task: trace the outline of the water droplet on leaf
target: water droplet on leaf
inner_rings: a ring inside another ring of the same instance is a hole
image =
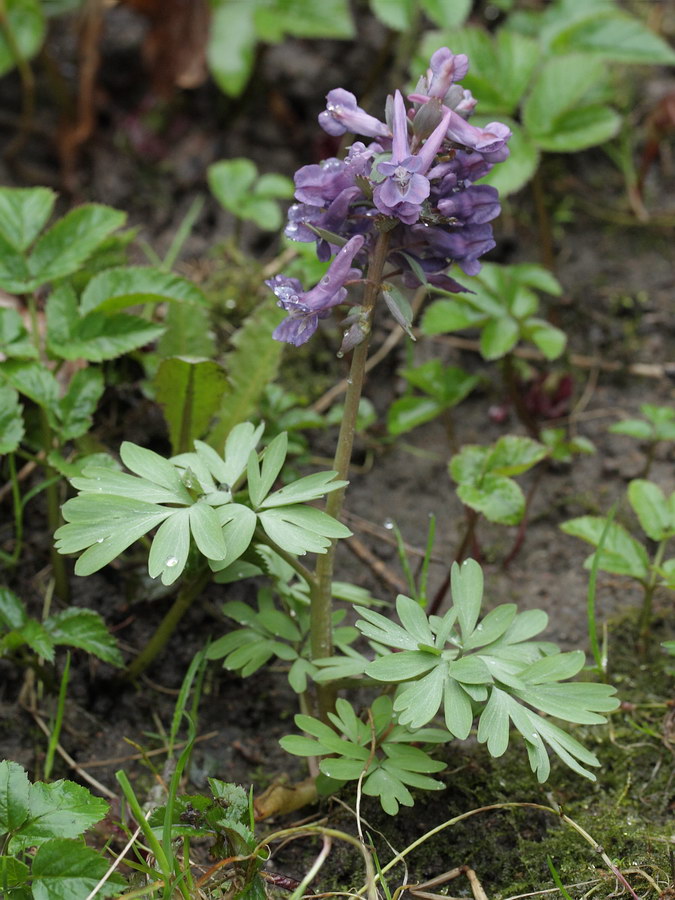
[[[394,528],[394,522],[391,518],[387,518],[383,523],[384,528],[388,530],[393,530]]]
[[[178,564],[178,560],[177,558],[172,556],[172,557],[167,558],[165,562],[166,567],[170,567],[168,568],[174,567]]]

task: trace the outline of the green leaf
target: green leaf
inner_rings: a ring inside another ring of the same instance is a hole
[[[415,600],[400,594],[396,600],[396,610],[402,625],[411,636],[420,644],[433,645],[434,641],[434,637],[430,628],[427,617],[420,605]]]
[[[30,870],[27,865],[13,857],[7,856],[0,856],[0,885],[11,892],[5,895],[9,900],[28,900],[31,896],[28,887],[25,888],[26,894],[11,889],[24,884],[29,881]]]
[[[255,6],[251,3],[233,3],[228,0],[211,0],[211,18],[207,48],[207,58],[210,71],[219,87],[229,96],[239,96],[243,90],[252,71],[256,41],[256,31],[253,19]]]
[[[523,106],[523,122],[528,131],[538,139],[541,135],[548,136],[555,132],[558,120],[565,114],[582,106],[581,102],[591,87],[603,83],[606,77],[606,68],[601,61],[578,54],[549,58],[539,70],[532,89]]]
[[[14,833],[10,843],[10,849],[15,852],[30,846],[38,846],[54,837],[69,838],[77,837],[105,816],[109,807],[105,801],[92,795],[86,788],[69,781],[60,780],[50,784],[36,783],[30,786],[29,795],[30,816]]]
[[[533,467],[546,456],[546,447],[537,441],[527,437],[512,435],[505,435],[497,440],[486,464],[489,471],[498,475],[513,476],[521,474]]]
[[[409,807],[413,806],[414,801],[410,792],[397,777],[380,766],[364,780],[363,793],[369,796],[378,796],[383,809],[389,815],[396,815],[399,810],[399,804]]]
[[[226,373],[219,364],[210,360],[173,357],[162,361],[154,379],[157,400],[162,408],[168,426],[173,453],[185,452],[193,445],[194,439],[202,436],[207,430],[211,420],[222,401],[222,396],[228,390]]]
[[[36,361],[8,360],[0,364],[0,380],[3,379],[16,390],[34,402],[45,411],[52,427],[57,427],[55,412],[58,403],[59,387],[54,375],[44,366]]]
[[[506,315],[491,319],[484,325],[480,337],[480,351],[484,359],[493,360],[501,358],[509,352],[517,344],[520,334],[519,323],[510,316]]]
[[[171,462],[155,452],[125,440],[120,447],[120,457],[129,470],[141,477],[174,493],[174,501],[190,503],[191,499],[184,486],[177,469]],[[114,476],[118,473],[106,473],[110,476]]]
[[[457,28],[463,24],[471,11],[472,5],[472,0],[421,0],[421,6],[425,13],[437,26],[447,28]]]
[[[384,283],[382,293],[384,299],[387,307],[395,320],[412,340],[416,340],[415,339],[412,329],[413,309],[408,299],[395,285],[388,283]]]
[[[33,652],[50,662],[54,661],[54,641],[41,623],[34,619],[28,619],[22,627],[17,632],[18,637],[29,646]]]
[[[567,342],[567,336],[562,330],[541,319],[531,318],[524,324],[522,336],[532,341],[548,360],[556,360],[563,352]]]
[[[414,5],[413,0],[370,0],[370,6],[373,13],[379,20],[389,28],[396,31],[407,31],[411,28],[414,9]]]
[[[292,181],[280,175],[270,174],[258,178],[257,168],[253,162],[246,158],[219,161],[208,168],[208,181],[212,192],[224,208],[240,218],[254,221],[259,227],[270,230],[278,230],[282,223],[281,211],[276,199],[292,198],[294,187]]]
[[[34,358],[38,357],[38,352],[23,323],[21,316],[17,310],[10,307],[0,307],[0,351],[5,357]]]
[[[162,358],[174,356],[212,358],[216,356],[216,347],[208,309],[204,307],[186,303],[170,303],[163,321],[165,329],[157,344],[157,354]]]
[[[444,713],[445,723],[448,731],[460,740],[464,740],[469,736],[474,716],[469,696],[453,678],[446,680],[444,687]]]
[[[394,401],[388,410],[387,419],[387,426],[390,434],[396,436],[407,432],[439,416],[446,407],[443,403],[432,397],[403,397]]]
[[[287,735],[278,740],[281,747],[287,752],[297,756],[301,756],[305,757],[322,755],[323,750],[322,745],[313,739],[298,735]]]
[[[481,743],[487,742],[488,751],[494,758],[502,756],[508,747],[509,737],[509,719],[507,702],[508,697],[503,690],[492,686],[489,699],[480,717],[477,735],[477,740]]]
[[[488,473],[482,480],[480,486],[469,484],[461,484],[457,490],[457,495],[463,503],[483,515],[491,522],[508,525],[516,525],[521,521],[525,510],[525,499],[521,489],[512,479]]]
[[[331,778],[341,781],[357,780],[367,768],[366,764],[363,760],[341,759],[336,759],[332,758],[322,760],[319,767],[322,773]]]
[[[430,305],[422,318],[421,329],[424,334],[429,335],[441,334],[469,328],[482,323],[484,316],[470,307],[468,303],[456,300],[439,300]]]
[[[667,501],[661,488],[652,482],[641,479],[635,479],[630,482],[628,488],[628,499],[638,518],[643,531],[653,540],[659,542],[675,534],[675,503],[672,497],[670,502]]]
[[[600,104],[593,104],[566,111],[557,118],[550,133],[536,135],[537,144],[541,149],[551,152],[574,152],[607,142],[619,132],[622,120],[619,114],[607,106]]]
[[[38,239],[28,260],[28,266],[35,286],[66,276],[76,271],[101,243],[114,231],[125,224],[126,214],[108,207],[96,204],[86,204],[69,212]]]
[[[32,891],[34,900],[80,900],[90,894],[109,869],[108,860],[79,841],[58,839],[43,844],[36,853],[31,867]],[[110,896],[119,894],[126,886],[124,878],[114,873],[96,892],[97,896]]]
[[[0,382],[0,454],[12,453],[16,451],[24,435],[24,428],[22,410],[17,392],[14,388]]]
[[[21,600],[14,592],[9,589],[4,587],[0,587],[0,625],[10,629],[21,628],[26,622],[28,617],[24,603]]]
[[[394,710],[399,713],[398,719],[401,725],[406,725],[413,729],[419,728],[425,725],[436,715],[443,699],[444,687],[447,677],[447,665],[441,661],[429,673],[418,680],[409,683],[400,687],[394,702]]]
[[[254,12],[256,29],[260,39],[275,42],[281,40],[285,34],[306,38],[314,38],[349,39],[354,37],[354,29],[348,0],[323,0],[319,5],[312,0],[261,0],[257,4]]]
[[[226,556],[217,562],[209,561],[213,571],[220,571],[225,569],[237,560],[248,548],[253,538],[257,520],[254,512],[249,507],[232,503],[219,508],[217,512],[226,546]]]
[[[91,367],[77,371],[71,380],[66,394],[59,402],[60,423],[58,429],[62,442],[82,436],[92,427],[92,418],[105,387],[101,370]]]
[[[45,187],[27,188],[15,188],[1,187],[0,192],[0,234],[18,253],[27,250],[45,225],[51,215],[56,197],[53,191]],[[11,28],[12,10],[15,16],[19,5],[23,5],[25,10],[29,9],[31,4],[13,2],[9,1],[8,11]],[[3,37],[0,35],[0,76],[3,70]],[[33,5],[39,8],[39,3]]]
[[[29,805],[30,785],[26,772],[18,763],[12,761],[4,760],[0,762],[0,834],[17,831],[27,819],[30,813]]]
[[[109,269],[95,276],[90,280],[81,296],[80,305],[80,312],[82,316],[94,310],[107,313],[117,312],[131,306],[170,301],[192,305],[205,305],[207,301],[203,293],[197,286],[185,279],[174,274],[153,267],[126,267]]]
[[[62,341],[52,338],[49,344],[49,350],[55,355],[68,360],[84,359],[94,363],[116,358],[153,342],[161,335],[164,329],[162,325],[156,325],[141,317],[126,314],[110,315],[93,312],[76,322],[69,337]]]
[[[379,657],[367,665],[365,671],[368,676],[376,680],[395,683],[412,679],[424,674],[437,666],[439,662],[438,657],[428,652],[416,650],[397,653],[389,653]]]
[[[380,643],[400,649],[417,651],[417,640],[399,625],[391,621],[381,614],[364,607],[358,607],[355,611],[367,621],[360,620],[355,623],[364,635]]]
[[[649,569],[649,559],[644,547],[637,541],[618,523],[612,522],[607,532],[603,549],[601,553],[599,565],[602,570],[615,574],[627,575],[642,581],[647,580]],[[560,526],[562,531],[586,541],[597,547],[604,529],[606,521],[603,517],[583,516],[564,523]],[[587,569],[592,563],[592,556],[584,564]]]
[[[555,653],[545,657],[531,664],[521,671],[520,676],[530,684],[541,684],[554,681],[559,681],[573,677],[583,668],[585,661],[585,655],[581,650],[564,653]]]
[[[29,60],[39,51],[44,39],[46,28],[43,10],[38,0],[5,0],[7,23],[22,59]],[[14,51],[7,42],[4,31],[0,31],[0,78],[15,67],[16,63]]]
[[[517,608],[515,604],[502,604],[489,612],[468,638],[463,643],[464,651],[488,645],[497,640],[505,634],[516,617]]]
[[[115,640],[108,631],[101,616],[92,610],[70,607],[47,619],[45,623],[45,627],[54,643],[58,645],[64,645],[78,647],[112,665],[122,667],[124,662]]]
[[[221,525],[221,520],[216,510],[202,498],[192,505],[189,509],[190,530],[197,546],[201,553],[209,559],[216,560],[224,560],[227,555],[227,548]]]
[[[667,43],[636,17],[625,14],[615,7],[608,6],[603,9],[588,9],[585,17],[555,31],[549,29],[546,35],[548,45],[553,53],[567,53],[571,51],[615,62],[649,65],[674,65],[675,53]]]
[[[649,440],[653,438],[653,430],[651,426],[648,422],[641,420],[634,419],[632,420],[627,420],[612,424],[608,430],[613,434],[619,434],[629,436],[639,440]]]

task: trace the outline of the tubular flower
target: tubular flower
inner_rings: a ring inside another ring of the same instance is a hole
[[[350,239],[338,253],[321,281],[311,290],[304,292],[298,279],[278,275],[265,282],[278,298],[277,305],[290,313],[273,332],[274,339],[300,346],[308,341],[318,327],[318,320],[327,316],[332,308],[343,303],[347,295],[346,281],[356,280],[361,277],[361,270],[352,267],[353,260],[363,246],[365,239],[361,236],[356,236]]]

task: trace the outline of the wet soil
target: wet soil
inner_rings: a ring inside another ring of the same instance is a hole
[[[626,211],[620,175],[600,153],[585,153],[569,160],[545,160],[542,171],[555,248],[556,272],[566,293],[550,312],[569,335],[571,352],[594,359],[581,367],[562,362],[552,369],[571,373],[574,392],[562,419],[541,424],[564,425],[595,442],[596,454],[547,470],[534,491],[522,548],[508,568],[503,567],[518,530],[479,524],[475,549],[485,566],[487,609],[507,600],[551,614],[546,637],[566,648],[587,647],[585,546],[558,529],[573,516],[605,513],[646,466],[645,448],[627,438],[607,434],[608,424],[637,413],[641,403],[673,405],[675,392],[669,366],[674,359],[672,221],[675,210],[662,207],[673,177],[657,165],[650,175],[645,200],[659,206],[659,221],[640,224]],[[75,196],[123,207],[161,257],[196,194],[205,194],[205,166],[218,159],[246,154],[264,170],[288,173],[335,150],[322,145],[314,120],[327,90],[340,84],[359,94],[370,72],[370,96],[377,101],[389,86],[371,61],[390,62],[383,29],[369,21],[360,44],[292,41],[265,51],[245,99],[230,102],[210,84],[153,105],[145,90],[138,46],[143,24],[128,11],[117,9],[104,44],[98,125],[78,157]],[[673,746],[663,715],[673,691],[660,656],[637,662],[630,615],[640,604],[640,592],[625,579],[600,574],[597,619],[611,624],[610,657],[626,708],[611,727],[585,730],[605,765],[596,785],[586,784],[556,767],[550,786],[537,787],[521,749],[496,764],[477,746],[446,747],[449,788],[438,796],[419,796],[412,811],[390,820],[371,802],[362,812],[383,861],[390,857],[384,838],[398,850],[447,819],[480,806],[510,801],[563,802],[623,866],[645,867],[663,885],[667,879],[667,847],[672,846]],[[399,346],[369,377],[366,389],[379,421],[358,443],[347,506],[354,533],[396,579],[402,577],[388,522],[395,520],[409,545],[423,547],[430,514],[437,517],[437,539],[430,574],[430,594],[437,590],[462,538],[466,520],[446,468],[451,454],[464,443],[488,443],[507,433],[525,433],[505,399],[498,372],[470,351],[449,343],[420,341],[412,350]],[[136,686],[123,684],[111,668],[76,653],[61,744],[86,771],[115,793],[114,771],[123,766],[143,796],[154,784],[150,763],[163,770],[162,733],[169,725],[178,689],[194,653],[229,628],[219,609],[224,598],[254,599],[254,583],[210,588],[188,613],[170,647]],[[281,752],[277,739],[291,730],[297,700],[278,671],[264,669],[245,681],[213,665],[207,670],[188,790],[204,790],[209,776],[263,788],[285,771],[291,779],[304,777],[302,762]],[[528,809],[485,812],[444,832],[412,857],[410,880],[430,878],[465,862],[474,867],[493,897],[551,886],[545,854],[553,856],[564,880],[598,878],[592,848],[569,837],[550,814]],[[398,368],[434,356],[485,376],[480,389],[453,412],[451,438],[446,422],[435,421],[392,443],[385,438],[385,412],[402,388]],[[101,574],[73,581],[73,602],[100,611],[130,656],[143,646],[170,602],[142,577],[141,558],[132,556]],[[53,708],[53,695],[35,697],[22,669],[4,660],[0,665],[0,753],[39,773],[46,743],[26,705],[32,698],[46,716]],[[509,200],[497,229],[497,261],[536,261],[542,250],[535,211],[527,191]],[[27,509],[27,550],[15,587],[39,616],[47,577],[49,539],[37,500]],[[193,272],[233,229],[232,218],[209,199],[183,251],[181,263]],[[110,448],[122,433],[132,440],[165,442],[161,420],[133,384],[124,418],[110,423]],[[3,183],[29,183],[36,170],[58,184],[60,170],[53,142],[30,139],[23,168],[3,171]],[[359,857],[337,844],[322,876],[325,888],[361,884]],[[343,547],[336,573],[391,601],[395,592]],[[674,448],[658,446],[650,475],[666,492],[675,489]],[[277,855],[271,866],[300,878],[313,849],[294,844]],[[276,251],[272,239],[246,226],[240,236],[243,246],[266,259]],[[655,625],[664,640],[675,628],[671,597],[657,595]],[[332,824],[355,832],[353,816],[331,800],[320,808]],[[346,373],[333,356],[316,382],[324,385]],[[313,452],[330,457],[333,433],[317,438]],[[630,374],[635,362],[655,366],[652,378]],[[55,132],[54,112],[44,95],[45,130]],[[16,97],[16,79],[0,82],[3,97]],[[56,774],[76,779],[80,776],[59,759]],[[487,411],[500,406],[507,418],[498,425]],[[382,322],[373,339],[376,347],[390,326]],[[634,526],[626,506],[619,509],[618,520]],[[526,493],[537,477],[533,472],[520,480]],[[636,703],[657,704],[653,711],[629,708]],[[619,362],[619,370],[605,371],[603,364]],[[455,881],[449,892],[467,893]],[[333,346],[329,329],[323,345]]]

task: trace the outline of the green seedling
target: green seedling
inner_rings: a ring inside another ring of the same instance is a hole
[[[576,455],[593,455],[596,451],[594,444],[588,439],[582,436],[567,437],[565,429],[561,428],[544,428],[540,433],[539,437],[541,442],[547,449],[547,458],[555,463],[570,464]]]
[[[667,545],[675,535],[675,492],[667,498],[658,485],[643,479],[635,479],[629,483],[627,495],[629,503],[646,537],[657,544],[651,559],[646,545],[631,535],[623,525],[613,521],[608,524],[606,518],[599,516],[583,516],[564,523],[560,528],[566,533],[584,540],[597,548],[604,533],[604,545],[599,552],[598,567],[603,571],[632,578],[643,587],[643,600],[639,623],[641,640],[644,644],[649,636],[654,592],[661,586],[675,590],[675,559],[664,560]],[[592,554],[584,563],[586,568],[591,568],[596,554]]]
[[[107,815],[109,805],[102,799],[92,796],[86,788],[69,781],[60,780],[49,784],[39,782],[31,783],[24,769],[17,762],[0,761],[0,794],[3,798],[0,804],[0,887],[5,900],[49,900],[58,896],[62,900],[83,900],[108,871],[108,861],[84,842],[81,835]],[[113,873],[99,889],[98,896],[105,897],[120,894],[125,885],[124,879]]]
[[[250,159],[240,158],[220,161],[211,165],[208,169],[208,181],[212,192],[223,207],[242,220],[251,220],[261,228],[272,231],[278,231],[283,223],[283,217],[278,201],[292,199],[294,189],[293,182],[286,177],[276,174],[266,174],[259,177],[256,165]]]
[[[457,405],[476,387],[480,380],[478,376],[471,376],[458,367],[444,366],[439,359],[433,359],[417,367],[403,370],[400,374],[405,378],[409,391],[407,395],[395,400],[388,411],[387,424],[390,435],[396,436],[407,432],[442,415]],[[422,397],[412,393],[412,387],[422,392]]]
[[[648,477],[658,443],[664,441],[675,441],[675,409],[671,407],[656,406],[651,404],[641,404],[640,409],[643,419],[627,419],[613,424],[609,429],[610,433],[628,436],[634,438],[647,445],[647,457],[642,475],[643,479]]]

